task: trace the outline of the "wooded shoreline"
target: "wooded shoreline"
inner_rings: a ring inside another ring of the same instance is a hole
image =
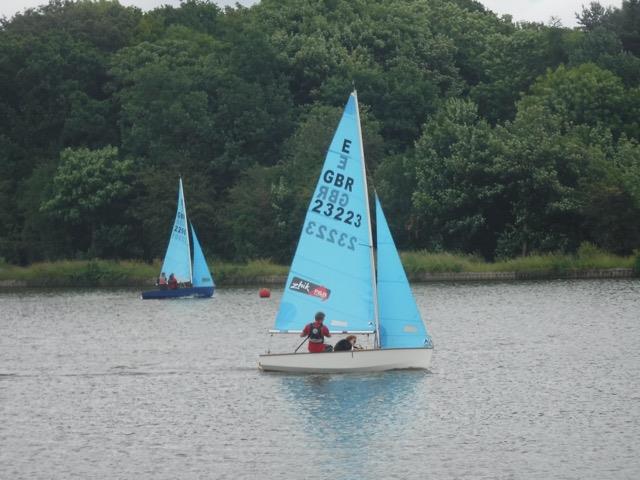
[[[593,279],[640,278],[640,273],[634,268],[621,267],[617,268],[594,268],[557,270],[492,271],[482,272],[424,272],[409,274],[409,280],[413,283],[452,282],[482,282],[567,279]],[[107,276],[90,278],[86,276],[43,276],[36,278],[6,278],[0,268],[0,288],[54,288],[77,287],[87,288],[92,287],[130,287],[151,288],[154,284],[154,277],[141,278],[137,277],[111,277]],[[287,274],[276,275],[242,274],[226,274],[223,281],[216,280],[217,287],[258,285],[279,286],[285,285]]]
[[[576,14],[577,26],[521,22],[491,11],[475,0],[389,0],[384,2],[289,0],[255,2],[251,7],[221,8],[210,1],[192,0],[142,11],[113,0],[42,0],[42,5],[0,22],[0,267],[63,259],[134,259],[145,262],[165,255],[166,241],[175,213],[178,179],[182,177],[187,215],[198,228],[198,240],[215,269],[215,258],[237,262],[266,257],[285,266],[291,260],[319,174],[349,94],[357,87],[368,187],[376,189],[397,248],[404,250],[451,251],[494,259],[558,252],[576,254],[585,241],[609,252],[631,256],[640,243],[640,1],[623,0],[619,7],[604,8],[599,2],[586,2]],[[323,217],[362,215],[331,202],[319,211]]]

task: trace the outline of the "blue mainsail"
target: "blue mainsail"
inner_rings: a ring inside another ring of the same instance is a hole
[[[428,347],[432,346],[431,338],[427,332],[419,312],[403,267],[392,237],[379,200],[376,194],[377,265],[379,319],[380,329],[379,335],[381,348],[407,348]]]
[[[195,232],[193,225],[191,223],[191,229],[193,245],[193,287],[215,287],[213,279]]]
[[[372,257],[369,212],[357,99],[354,91],[349,99],[326,156],[319,180],[308,208],[296,252],[291,267],[275,323],[276,331],[299,331],[312,321],[317,310],[326,313],[325,325],[332,331],[369,332],[375,330]]]
[[[165,273],[168,279],[172,272],[179,282],[192,282],[192,277],[189,239],[187,222],[186,209],[183,193],[182,180],[180,179],[179,183],[178,202],[176,215],[170,238],[161,271]]]

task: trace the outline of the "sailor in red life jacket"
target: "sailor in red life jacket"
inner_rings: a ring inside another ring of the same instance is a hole
[[[174,290],[178,288],[178,282],[176,278],[172,272],[169,277],[168,284],[168,288],[172,290]]]
[[[167,279],[165,273],[166,272],[161,272],[161,275],[158,277],[157,284],[161,290],[163,290],[167,289]]]
[[[329,330],[323,323],[325,316],[324,312],[317,312],[315,316],[315,322],[306,325],[300,336],[303,337],[308,336],[309,340],[308,345],[308,351],[312,353],[317,353],[324,352],[328,348],[324,344],[324,337],[331,337]]]

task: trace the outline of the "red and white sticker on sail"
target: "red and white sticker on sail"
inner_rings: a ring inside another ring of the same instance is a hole
[[[298,277],[294,277],[289,285],[289,289],[305,294],[315,297],[319,298],[323,301],[325,301],[329,298],[330,294],[330,290],[326,287],[312,283],[312,282],[302,279]]]

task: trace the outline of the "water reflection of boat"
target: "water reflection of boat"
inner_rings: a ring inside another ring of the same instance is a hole
[[[407,427],[407,423],[412,420],[411,414],[413,406],[420,403],[420,388],[429,377],[427,373],[420,371],[408,371],[400,373],[381,372],[376,374],[331,376],[323,375],[296,376],[292,375],[282,375],[279,379],[282,386],[281,398],[289,404],[288,406],[298,412],[305,423],[305,430],[319,436],[324,444],[331,444],[333,448],[339,450],[341,446],[352,448],[352,441],[359,439],[365,440],[379,432],[390,433]]]
[[[327,154],[320,177],[306,215],[304,224],[275,323],[274,334],[300,333],[319,310],[326,314],[325,325],[334,333],[375,334],[374,348],[349,352],[265,354],[259,356],[258,367],[267,371],[302,372],[370,372],[409,368],[430,369],[433,346],[420,315],[379,201],[376,196],[377,270],[374,261],[372,225],[357,98],[355,91],[349,99]]]

